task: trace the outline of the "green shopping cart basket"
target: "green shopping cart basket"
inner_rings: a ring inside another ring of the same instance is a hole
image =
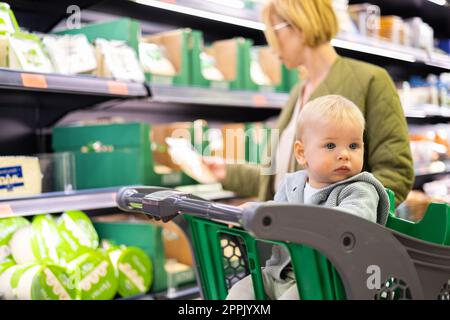
[[[225,299],[229,289],[237,281],[251,274],[256,299],[266,299],[261,271],[260,244],[285,246],[290,254],[299,292],[299,299],[450,299],[450,239],[449,206],[445,204],[432,204],[421,222],[415,223],[395,217],[392,192],[388,191],[391,201],[391,210],[386,227],[372,223],[351,215],[345,215],[333,209],[315,206],[265,203],[246,209],[209,202],[192,195],[172,190],[148,188],[124,188],[118,195],[118,204],[124,211],[140,211],[166,222],[181,213],[188,222],[197,268],[197,275],[204,299]],[[374,265],[379,271],[379,286],[368,286],[369,272]],[[228,228],[230,223],[237,227]]]

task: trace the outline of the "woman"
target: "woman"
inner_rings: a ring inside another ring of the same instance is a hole
[[[405,199],[412,186],[414,175],[406,121],[396,89],[391,78],[385,70],[374,65],[339,56],[329,42],[338,33],[338,22],[330,0],[270,0],[263,9],[263,20],[266,25],[265,35],[269,44],[277,53],[287,68],[304,68],[308,77],[299,86],[295,86],[291,92],[289,100],[281,112],[277,125],[280,133],[280,140],[275,149],[273,160],[269,165],[275,169],[275,174],[267,174],[260,166],[247,164],[226,164],[220,159],[205,159],[205,162],[225,188],[245,197],[258,196],[260,201],[272,199],[279,182],[286,173],[301,169],[297,165],[291,152],[294,139],[294,129],[298,113],[306,102],[320,96],[331,94],[339,94],[354,102],[361,110],[366,120],[364,170],[372,173],[385,187],[394,191],[397,205]]]

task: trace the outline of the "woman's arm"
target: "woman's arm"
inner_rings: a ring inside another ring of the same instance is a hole
[[[222,183],[224,189],[236,192],[239,196],[246,197],[254,197],[258,196],[259,189],[260,169],[259,165],[253,164],[226,164],[226,176]]]

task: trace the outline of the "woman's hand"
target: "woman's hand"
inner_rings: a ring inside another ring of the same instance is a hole
[[[221,182],[225,179],[226,175],[226,170],[225,161],[223,158],[217,157],[207,157],[203,156],[202,159],[203,164],[205,164],[211,172],[217,179],[220,183]]]

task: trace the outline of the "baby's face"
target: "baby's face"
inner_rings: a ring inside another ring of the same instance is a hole
[[[308,171],[309,182],[312,187],[321,188],[334,183],[351,177],[361,172],[363,165],[364,150],[363,137],[363,127],[359,124],[348,121],[347,123],[338,123],[335,121],[324,119],[318,121],[312,125],[307,126],[304,130],[301,143],[303,144],[303,156],[299,150],[296,141],[295,152],[297,159],[300,164],[305,166]]]

